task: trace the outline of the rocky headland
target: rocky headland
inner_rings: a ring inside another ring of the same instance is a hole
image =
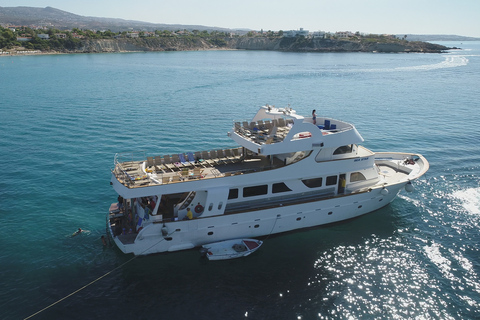
[[[112,40],[108,39],[90,40],[85,40],[80,48],[75,50],[77,52],[117,52],[140,51],[183,51],[206,50],[260,50],[294,52],[381,52],[390,53],[411,52],[440,53],[452,48],[436,44],[416,41],[382,41],[354,40],[320,39],[298,38],[278,38],[270,39],[266,37],[239,37],[222,39],[216,43],[202,39],[161,38],[143,39],[124,39]]]

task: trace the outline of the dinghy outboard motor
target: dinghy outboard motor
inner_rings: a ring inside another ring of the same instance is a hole
[[[204,247],[201,247],[203,248],[199,248],[201,249],[199,250],[202,257],[206,257],[209,249]]]

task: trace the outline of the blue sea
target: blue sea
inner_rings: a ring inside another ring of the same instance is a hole
[[[441,43],[462,48],[439,54],[319,53],[291,53],[260,51],[215,51],[53,55],[0,57],[0,162],[3,168],[0,180],[0,319],[55,319],[467,319],[480,319],[480,42]],[[403,193],[387,207],[367,215],[341,223],[267,238],[261,249],[247,258],[209,263],[195,250],[133,258],[112,246],[103,246],[100,237],[106,234],[106,212],[117,197],[109,183],[115,152],[145,151],[148,156],[235,146],[226,134],[234,120],[247,120],[265,103],[281,107],[289,106],[306,116],[315,108],[318,114],[354,123],[365,139],[364,146],[375,151],[421,152],[430,162],[430,171],[415,184],[415,193]],[[87,231],[71,237],[79,227]]]

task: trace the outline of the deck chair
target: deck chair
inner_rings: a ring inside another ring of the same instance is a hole
[[[219,160],[220,161],[224,163],[225,165],[229,160],[224,154],[224,150],[220,149],[219,149],[217,150],[216,151],[217,157]]]
[[[182,169],[181,174],[182,178],[184,179],[188,179],[189,175],[189,171],[186,167],[185,169]]]
[[[162,184],[168,184],[170,181],[170,177],[166,176],[163,176],[162,179]]]
[[[197,158],[197,163],[198,163],[203,167],[207,167],[205,166],[209,165],[204,159],[201,152],[198,151],[194,153],[196,160]]]
[[[216,162],[212,160],[209,152],[207,151],[202,151],[202,157],[207,164],[211,166],[214,166],[212,165],[216,164]]]
[[[160,156],[155,156],[154,159],[154,166],[156,171],[159,171],[164,172],[164,169],[169,169],[164,165],[163,165],[162,161],[162,157]]]
[[[226,158],[232,162],[235,162],[237,160],[233,154],[231,149],[228,149],[224,150],[224,151]]]
[[[180,182],[181,179],[180,176],[176,175],[172,177],[172,182]]]
[[[181,162],[178,154],[174,154],[171,156],[171,160],[174,165],[178,168],[179,168],[179,169],[183,167],[183,164]]]
[[[193,177],[191,178],[198,179],[202,178],[202,174],[204,170],[198,167],[195,167],[193,170]]]
[[[153,167],[154,165],[154,161],[153,157],[147,157],[147,162],[146,164],[147,168],[149,167]]]
[[[232,153],[235,158],[237,159],[241,159],[242,155],[241,148],[234,148],[236,149],[232,149]]]
[[[192,163],[190,164],[195,164],[196,162],[196,160],[193,153],[192,152],[188,152],[187,155],[188,162]]]
[[[172,162],[172,160],[169,155],[165,155],[163,158],[164,165],[169,169],[173,171],[175,171],[176,167]]]
[[[263,130],[265,129],[265,125],[263,121],[264,120],[260,120],[258,121],[257,122],[257,126],[259,130]]]
[[[181,164],[186,167],[192,165],[192,163],[186,160],[185,155],[183,153],[179,153],[181,154],[178,154],[179,159]]]
[[[215,162],[217,164],[224,164],[224,162],[219,159],[216,151],[215,150],[211,150],[210,152],[210,156],[211,160]]]

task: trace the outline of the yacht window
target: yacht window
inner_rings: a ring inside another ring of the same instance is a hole
[[[291,191],[291,189],[282,182],[283,183],[276,183],[272,185],[272,193],[277,193]]]
[[[267,194],[268,190],[268,185],[259,185],[261,186],[257,186],[247,187],[243,188],[243,197],[249,197]]]
[[[228,199],[234,199],[238,198],[238,189],[234,188],[236,189],[230,189],[229,192]]]
[[[351,153],[353,149],[353,145],[351,143],[350,145],[342,146],[336,149],[333,154],[334,155],[349,153]]]
[[[337,183],[337,178],[339,177],[335,176],[330,176],[326,178],[326,184],[327,186],[332,185],[336,185]]]
[[[301,180],[304,184],[306,186],[309,188],[314,188],[321,187],[323,182],[323,178],[314,178],[310,179],[307,179]]]
[[[366,177],[360,172],[353,172],[352,174],[351,172],[350,178],[350,182],[360,181],[362,180],[366,180]]]

